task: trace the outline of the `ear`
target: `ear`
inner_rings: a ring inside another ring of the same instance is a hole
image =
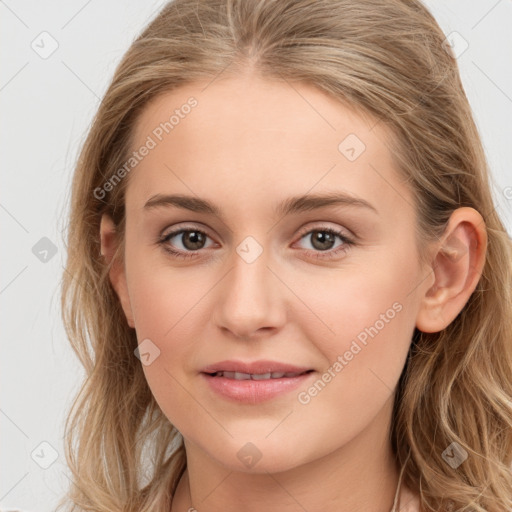
[[[454,211],[451,216],[442,238],[435,248],[433,264],[434,283],[421,298],[421,302],[416,321],[416,327],[421,331],[428,333],[439,332],[448,326],[457,316],[466,304],[478,283],[486,260],[487,242],[487,235],[485,223],[482,217],[474,208],[463,207]]]
[[[100,231],[101,249],[101,253],[107,265],[112,263],[109,273],[109,279],[118,296],[127,320],[128,324],[131,328],[135,327],[129,296],[124,265],[116,253],[118,250],[118,242],[115,224],[112,219],[108,214],[103,214],[101,220]]]

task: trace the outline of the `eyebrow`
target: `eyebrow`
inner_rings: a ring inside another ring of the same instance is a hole
[[[274,214],[279,217],[302,212],[309,211],[333,205],[351,206],[368,209],[378,214],[377,209],[371,204],[365,200],[346,193],[338,192],[324,194],[309,194],[291,197],[278,204],[274,210]],[[171,206],[199,213],[213,214],[224,220],[220,208],[216,205],[204,199],[196,197],[177,194],[171,195],[156,194],[149,199],[144,205],[143,210],[148,211],[158,208]]]

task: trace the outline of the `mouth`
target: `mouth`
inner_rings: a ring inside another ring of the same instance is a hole
[[[240,404],[250,404],[254,405],[280,396],[284,396],[300,386],[305,386],[312,379],[312,375],[317,373],[314,369],[294,366],[283,363],[268,361],[261,361],[250,363],[245,363],[238,361],[224,361],[203,369],[200,374],[210,390],[223,399]]]
[[[264,380],[275,379],[292,378],[307,374],[312,372],[315,370],[308,370],[301,372],[271,372],[255,374],[231,371],[219,371],[210,373],[204,372],[211,377],[222,377],[229,379],[240,381],[247,380],[257,380],[259,381]]]

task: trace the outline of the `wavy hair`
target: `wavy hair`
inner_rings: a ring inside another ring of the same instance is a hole
[[[138,345],[135,330],[130,328],[108,276],[110,268],[100,256],[100,218],[106,212],[115,220],[120,244],[114,259],[123,260],[126,177],[103,198],[96,192],[129,158],[134,126],[146,104],[160,94],[199,80],[213,80],[220,75],[235,76],[248,71],[270,79],[309,84],[381,122],[392,136],[389,149],[415,197],[419,248],[442,235],[452,212],[463,205],[477,209],[485,220],[488,237],[487,259],[476,289],[456,319],[444,330],[435,334],[415,331],[396,393],[390,439],[398,463],[404,466],[404,483],[420,494],[422,511],[445,511],[501,512],[512,509],[512,243],[496,210],[492,194],[492,179],[472,112],[460,79],[456,58],[444,43],[445,35],[428,9],[418,0],[177,0],[167,3],[131,45],[116,70],[93,121],[78,158],[71,189],[66,245],[68,254],[61,290],[62,316],[68,338],[85,371],[84,381],[72,404],[65,425],[65,446],[72,484],[59,505],[71,511],[168,512],[175,488],[187,464],[182,436],[160,410],[148,386],[139,359],[133,354]],[[444,461],[442,452],[455,441],[469,456],[456,470]]]

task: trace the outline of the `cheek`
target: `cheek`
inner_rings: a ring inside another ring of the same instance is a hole
[[[198,331],[206,320],[197,316],[202,314],[200,300],[209,287],[195,285],[202,280],[193,281],[186,279],[178,270],[172,271],[166,266],[153,266],[145,270],[142,265],[131,274],[130,288],[132,307],[134,313],[137,336],[139,344],[148,338],[159,350],[158,356],[148,365],[143,366],[146,379],[153,395],[164,414],[179,431],[187,432],[193,429],[195,419],[179,411],[187,411],[191,409],[188,377],[194,366],[193,362],[201,338]]]
[[[197,371],[196,361],[202,340],[201,331],[209,320],[209,312],[205,307],[208,291],[214,287],[217,278],[205,267],[201,270],[197,269],[193,272],[178,268],[171,268],[164,258],[149,257],[140,250],[140,254],[135,250],[127,260],[126,265],[130,298],[139,344],[151,340],[149,346],[158,354],[149,365],[143,365],[144,373],[155,398],[168,417],[179,422],[179,418],[174,418],[176,411],[185,410],[189,407],[190,397],[183,388],[191,372]]]
[[[164,266],[157,266],[144,271],[138,271],[138,275],[133,276],[131,283],[131,301],[139,340],[147,338],[154,340],[161,350],[161,357],[167,366],[175,364],[187,353],[193,353],[195,345],[200,341],[196,331],[207,321],[208,315],[201,303],[211,286],[205,274],[196,273],[191,280],[191,274]]]
[[[349,400],[353,406],[370,401],[380,402],[391,393],[402,371],[414,331],[417,307],[415,296],[411,291],[418,285],[419,273],[411,256],[404,253],[399,257],[395,253],[382,251],[371,265],[344,269],[321,280],[304,280],[298,295],[319,315],[300,322],[307,339],[314,343],[324,357],[325,380],[329,380],[333,400]]]
[[[146,247],[135,242],[127,246],[126,271],[131,304],[138,335],[171,343],[174,331],[180,328],[189,321],[190,316],[194,316],[200,307],[199,302],[208,289],[208,279],[209,273],[206,268],[192,270],[175,266],[167,259],[164,250],[158,247]]]

